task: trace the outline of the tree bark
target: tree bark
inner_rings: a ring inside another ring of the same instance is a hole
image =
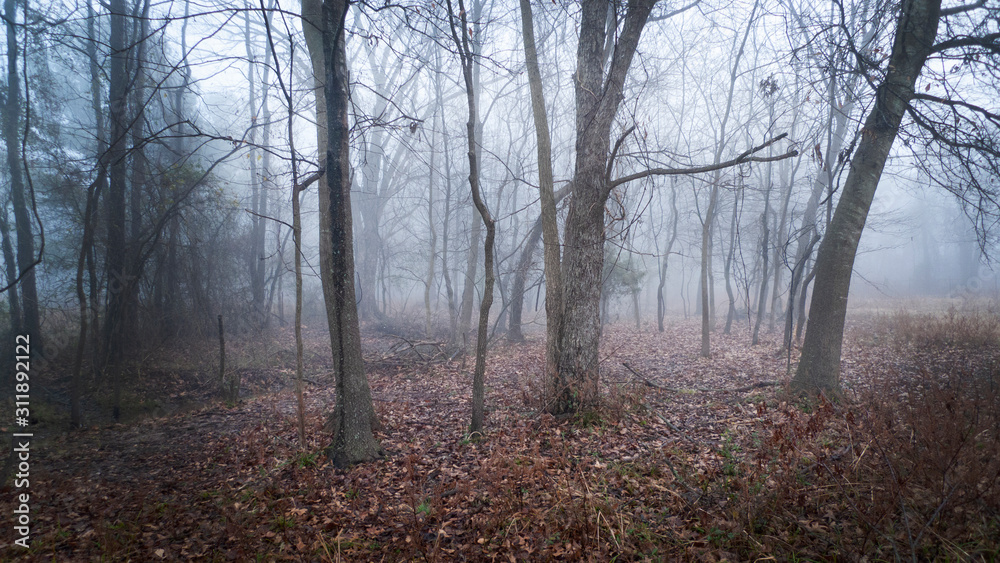
[[[482,433],[484,421],[484,384],[489,314],[493,299],[493,289],[495,280],[493,259],[495,234],[495,223],[486,207],[479,185],[479,152],[477,144],[477,134],[478,124],[476,100],[476,85],[473,75],[474,59],[473,40],[466,31],[469,27],[463,0],[458,0],[459,7],[458,22],[451,1],[447,1],[452,38],[459,53],[466,89],[468,110],[467,133],[470,189],[474,205],[486,229],[484,246],[485,284],[483,298],[480,306],[476,348],[476,357],[473,380],[470,434]]]
[[[126,211],[125,203],[126,181],[126,165],[127,97],[125,17],[126,18],[125,0],[110,0],[110,39],[111,61],[109,90],[110,120],[111,124],[109,152],[109,191],[106,200],[107,242],[107,254],[106,263],[108,288],[105,314],[103,367],[111,374],[113,391],[113,416],[116,421],[120,418],[121,374],[122,369],[120,364],[123,351],[124,330],[123,321],[129,282],[126,272],[126,237],[125,233]]]
[[[678,223],[678,214],[676,204],[676,186],[671,184],[671,200],[672,220],[671,235],[662,258],[659,270],[659,281],[657,289],[657,324],[659,332],[664,332],[664,320],[666,308],[664,289],[667,277],[667,268],[669,256],[677,237]]]
[[[20,132],[21,114],[21,90],[19,71],[19,60],[20,52],[17,37],[18,27],[16,23],[16,0],[5,0],[4,7],[7,43],[7,84],[3,126],[7,153],[6,157],[10,178],[10,188],[16,238],[18,275],[23,275],[19,284],[21,313],[20,325],[22,333],[30,335],[32,346],[40,351],[42,341],[35,269],[36,258],[30,206],[26,197],[21,158],[21,136]]]
[[[610,193],[608,170],[610,151],[610,130],[623,96],[622,88],[643,29],[655,0],[637,0],[629,3],[622,28],[605,74],[605,42],[614,30],[608,30],[608,4],[600,0],[586,0],[582,4],[575,82],[576,127],[576,155],[572,196],[566,221],[562,276],[564,309],[561,329],[558,368],[553,386],[554,396],[550,409],[557,414],[573,412],[596,403],[599,390],[599,360],[601,275],[604,257],[604,206]]]
[[[564,320],[562,268],[556,205],[557,199],[554,193],[554,180],[551,159],[551,139],[545,105],[543,87],[539,66],[533,26],[533,17],[529,0],[520,0],[521,19],[526,62],[537,143],[537,153],[539,176],[539,190],[541,210],[540,218],[543,238],[546,301],[546,336],[545,381],[559,381],[560,338]],[[557,389],[551,389],[552,394],[556,394]]]
[[[725,328],[723,333],[729,335],[736,315],[735,296],[732,286],[731,277],[732,265],[735,255],[735,250],[737,243],[737,238],[739,211],[740,192],[738,191],[735,195],[730,227],[729,246],[724,264],[724,278],[728,301],[727,316]]]
[[[6,284],[13,284],[18,277],[18,265],[15,258],[14,249],[11,239],[6,207],[1,207],[0,212],[0,246],[2,246],[2,254],[5,266]],[[21,334],[22,315],[17,287],[13,285],[7,292],[9,302],[11,321],[10,329],[12,334]]]
[[[434,217],[434,174],[437,174],[435,163],[436,150],[435,152],[437,128],[432,126],[431,140],[431,152],[428,169],[428,201],[427,216],[430,239],[429,244],[429,253],[427,274],[424,285],[425,325],[425,332],[427,337],[432,336],[432,306],[431,302],[432,288],[434,281],[437,256],[437,232]],[[432,114],[432,122],[436,125],[437,111]]]
[[[95,223],[94,217],[102,189],[107,181],[107,169],[105,157],[106,145],[103,106],[100,82],[100,72],[97,56],[97,33],[95,27],[95,13],[92,5],[88,4],[88,18],[87,22],[88,38],[86,50],[88,57],[91,82],[91,106],[94,112],[97,146],[98,174],[93,184],[88,187],[80,251],[78,257],[76,277],[76,291],[80,315],[80,325],[71,381],[70,397],[71,411],[71,425],[75,428],[80,428],[83,424],[81,404],[82,383],[82,365],[86,347],[89,320],[88,301],[84,286],[84,274],[88,258],[92,254]],[[96,290],[91,287],[91,294]]]
[[[248,134],[249,154],[249,169],[251,193],[251,208],[254,213],[251,217],[251,226],[250,243],[246,256],[250,278],[252,312],[256,329],[264,325],[260,316],[263,310],[265,289],[263,263],[263,249],[258,247],[258,240],[262,240],[264,235],[264,222],[260,207],[261,191],[261,176],[258,166],[259,151],[257,147],[258,131],[261,123],[258,114],[257,83],[256,68],[257,64],[255,51],[252,46],[250,20],[253,13],[248,0],[244,0],[244,44],[247,60],[247,80],[250,114],[250,128]]]
[[[915,83],[932,48],[937,32],[942,0],[904,0],[900,10],[894,42],[885,77],[877,89],[874,106],[863,127],[859,144],[834,215],[818,251],[816,267],[816,279],[802,353],[792,385],[793,390],[808,393],[825,392],[835,394],[840,393],[840,363],[850,281],[858,246],[878,183],[892,145],[898,133],[903,115],[914,92]]]
[[[515,270],[511,294],[509,325],[507,332],[507,340],[514,343],[519,343],[525,340],[522,329],[524,295],[527,282],[527,278],[533,259],[535,249],[542,236],[542,222],[540,216],[525,239]]]
[[[347,0],[303,0],[303,24],[316,78],[322,78],[323,89],[317,88],[318,131],[321,161],[325,162],[325,186],[320,186],[321,236],[321,267],[336,382],[336,403],[329,422],[334,438],[326,452],[338,467],[344,467],[383,456],[383,452],[373,433],[373,427],[377,422],[361,354],[360,329],[355,295],[352,220],[350,201],[350,176],[348,110],[348,83],[344,24],[349,4]]]

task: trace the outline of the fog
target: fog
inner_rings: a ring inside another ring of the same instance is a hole
[[[32,8],[28,35],[17,35],[4,72],[21,81],[20,131],[8,130],[7,152],[24,148],[23,174],[30,192],[10,181],[10,166],[4,168],[4,273],[12,283],[36,255],[35,282],[44,325],[66,328],[88,307],[98,326],[118,276],[128,281],[128,321],[135,335],[157,335],[148,341],[213,332],[219,314],[238,332],[290,324],[294,303],[291,197],[293,182],[317,173],[326,156],[317,154],[317,88],[297,6],[272,2],[258,6],[194,2],[126,3],[124,43],[104,6],[57,2]],[[626,69],[608,140],[601,322],[657,325],[659,302],[670,319],[702,315],[701,276],[704,263],[712,317],[750,324],[760,309],[766,331],[780,330],[782,316],[810,303],[816,252],[836,209],[892,46],[896,13],[879,2],[707,2],[654,5]],[[346,15],[354,279],[363,329],[414,330],[456,342],[484,292],[482,224],[470,196],[466,88],[446,4],[417,2],[383,7],[353,4]],[[922,299],[944,304],[997,295],[992,160],[962,151],[995,133],[991,105],[996,84],[966,56],[933,55],[913,88],[920,95],[900,126],[866,222],[850,286],[851,306],[888,308]],[[537,144],[518,4],[474,1],[466,14],[477,110],[473,126],[483,202],[495,222],[496,301],[490,312],[491,336],[517,335],[509,317],[523,301],[523,331],[540,335],[545,319]],[[578,171],[580,4],[561,1],[537,5],[534,16],[541,86],[551,139],[554,189],[571,188]],[[307,324],[321,327],[326,316],[320,281],[320,181],[302,191],[303,310]],[[626,31],[628,7],[612,2],[605,25],[604,71],[610,73]],[[127,59],[124,90],[117,91],[112,65],[121,52]],[[959,11],[948,20],[959,35],[980,16]],[[559,201],[559,230],[564,230],[575,193]],[[18,292],[8,292],[1,314],[15,320]],[[111,271],[111,257],[126,253],[124,274]],[[110,98],[124,95],[125,109],[117,114]],[[120,184],[104,185],[108,174],[125,174]],[[951,99],[943,111],[918,106]],[[980,29],[995,30],[996,21],[985,18]],[[86,303],[78,309],[77,277]],[[115,130],[128,139],[114,145]]]

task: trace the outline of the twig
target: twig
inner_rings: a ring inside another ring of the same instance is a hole
[[[685,389],[668,387],[657,384],[642,375],[627,363],[623,362],[622,365],[630,371],[635,377],[639,379],[648,386],[659,389],[674,392],[692,391],[707,392],[731,392],[735,393],[744,392],[758,388],[770,386],[779,386],[783,383],[776,381],[770,381],[758,382],[741,387],[731,389],[719,388],[691,388]]]

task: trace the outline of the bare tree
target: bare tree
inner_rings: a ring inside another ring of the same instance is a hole
[[[372,433],[377,421],[362,358],[357,302],[355,298],[352,220],[350,200],[350,163],[349,158],[348,89],[345,25],[349,2],[345,0],[303,0],[303,24],[316,78],[323,77],[322,100],[317,87],[317,105],[322,101],[325,112],[317,121],[326,126],[325,142],[320,128],[320,155],[325,164],[325,185],[321,189],[321,236],[328,240],[321,243],[322,262],[321,267],[336,382],[336,403],[329,422],[334,439],[327,452],[339,467],[379,458],[384,452]]]
[[[485,359],[487,346],[489,314],[493,299],[494,273],[493,259],[495,234],[495,222],[487,208],[481,194],[479,184],[479,151],[477,146],[477,117],[476,86],[473,75],[476,54],[473,48],[464,1],[458,0],[459,11],[456,17],[451,0],[447,0],[450,27],[452,39],[459,54],[467,94],[468,112],[467,132],[470,188],[475,207],[486,229],[484,248],[485,272],[485,286],[479,314],[472,396],[472,412],[470,433],[482,433],[484,418],[484,393]]]
[[[913,98],[915,84],[928,57],[932,53],[941,15],[941,0],[904,0],[900,7],[895,38],[885,75],[878,87],[873,108],[865,122],[836,211],[819,248],[816,265],[816,285],[809,312],[809,324],[792,387],[798,391],[840,394],[840,362],[849,288],[858,246],[878,183],[909,102]]]
[[[563,319],[563,283],[556,206],[557,201],[554,191],[554,181],[552,167],[551,141],[535,41],[532,11],[529,0],[520,0],[520,6],[526,65],[528,74],[537,144],[541,214],[539,218],[543,241],[546,285],[546,346],[545,377],[547,381],[559,382],[559,350]],[[553,395],[558,395],[560,388],[552,389]]]
[[[9,284],[20,278],[19,286],[10,291],[20,290],[20,300],[21,318],[15,319],[15,327],[31,337],[32,346],[40,351],[42,343],[35,267],[41,258],[36,256],[31,206],[25,186],[21,155],[22,144],[20,126],[22,118],[21,78],[19,74],[19,58],[21,51],[17,38],[18,29],[16,4],[15,0],[4,0],[4,21],[6,29],[7,57],[6,97],[4,107],[3,132],[7,151],[6,155],[16,236],[16,259],[18,274]]]

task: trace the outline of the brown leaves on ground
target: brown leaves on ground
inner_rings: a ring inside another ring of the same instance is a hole
[[[714,338],[712,359],[699,358],[699,330],[695,322],[677,322],[664,333],[608,327],[602,351],[605,405],[563,421],[544,414],[539,378],[541,342],[492,348],[487,373],[487,434],[468,437],[471,368],[430,352],[408,362],[389,357],[394,339],[368,340],[370,381],[383,429],[379,436],[388,458],[340,472],[320,453],[330,438],[321,430],[335,394],[323,378],[306,390],[310,444],[304,451],[297,446],[292,391],[261,396],[231,408],[215,406],[168,418],[64,434],[54,430],[32,446],[32,548],[27,554],[7,544],[0,553],[6,559],[73,561],[91,560],[512,561],[704,560],[905,558],[984,559],[998,555],[1000,478],[996,381],[997,363],[988,350],[963,355],[968,371],[933,372],[894,330],[906,324],[861,327],[850,333],[843,371],[848,398],[842,403],[797,404],[769,383],[786,381],[786,360],[774,340],[750,348],[747,330]],[[12,515],[11,494],[5,494],[0,509]]]

